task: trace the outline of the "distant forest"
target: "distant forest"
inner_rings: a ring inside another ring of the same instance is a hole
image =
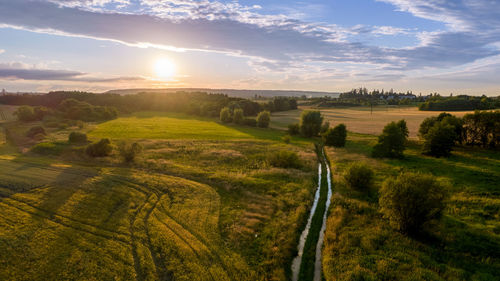
[[[419,110],[428,111],[455,111],[478,110],[484,110],[500,108],[500,97],[489,97],[483,96],[479,97],[462,95],[458,96],[442,97],[438,95],[435,95],[426,100],[425,102],[419,105]]]
[[[40,106],[54,109],[61,105],[64,100],[72,99],[89,105],[81,104],[79,106],[99,106],[117,110],[123,113],[128,113],[138,111],[162,111],[177,112],[203,116],[218,117],[222,108],[227,107],[233,110],[239,108],[243,110],[245,116],[254,116],[263,110],[267,110],[271,112],[297,109],[297,102],[295,98],[285,97],[275,97],[266,102],[260,103],[243,98],[229,97],[224,94],[209,94],[202,92],[149,93],[142,93],[131,95],[105,94],[96,94],[87,92],[71,91],[57,91],[42,95],[24,94],[20,95],[10,94],[0,96],[0,104]]]

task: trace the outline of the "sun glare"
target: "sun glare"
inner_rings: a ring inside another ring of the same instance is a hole
[[[160,59],[155,62],[154,69],[156,76],[157,76],[164,79],[173,77],[175,73],[175,65],[170,60],[164,59]]]

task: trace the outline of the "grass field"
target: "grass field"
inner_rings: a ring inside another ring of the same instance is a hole
[[[331,160],[336,190],[328,219],[323,258],[324,273],[327,280],[499,280],[500,260],[500,152],[466,148],[458,148],[450,158],[434,158],[420,155],[420,147],[416,142],[411,144],[403,160],[382,160],[369,157],[371,148],[376,143],[376,137],[362,134],[350,134],[345,148],[329,149],[328,154]],[[451,195],[442,221],[428,230],[428,236],[417,239],[408,238],[390,228],[387,222],[378,211],[377,191],[383,181],[389,176],[396,176],[402,169],[430,173],[449,185]],[[365,161],[376,171],[375,187],[369,192],[363,193],[354,191],[346,187],[341,178],[343,172],[347,164],[354,161]]]
[[[0,280],[274,280],[288,280],[291,259],[295,254],[298,237],[313,196],[316,161],[313,145],[297,138],[289,145],[278,140],[284,133],[274,130],[220,125],[212,119],[194,119],[184,116],[143,113],[133,117],[121,118],[94,126],[86,126],[92,140],[109,136],[115,144],[133,134],[145,149],[136,163],[129,165],[122,164],[117,154],[99,159],[86,158],[72,152],[74,147],[63,142],[71,128],[51,130],[44,141],[61,143],[64,147],[62,154],[36,155],[31,152],[21,154],[9,145],[2,145],[0,162],[0,190]],[[270,167],[267,160],[269,154],[279,150],[297,151],[303,163],[302,169],[286,169]],[[15,134],[20,136],[35,123],[16,126]]]
[[[384,107],[374,107],[372,113],[369,107],[335,108],[319,108],[301,107],[297,110],[283,112],[273,113],[271,126],[275,128],[279,128],[283,129],[287,128],[288,124],[299,122],[300,114],[301,110],[309,109],[320,110],[325,119],[329,121],[332,126],[340,123],[344,123],[349,131],[359,133],[376,135],[381,133],[384,126],[391,121],[397,121],[401,119],[405,119],[410,133],[410,137],[417,137],[418,129],[421,123],[426,117],[438,115],[441,112],[425,111],[419,111],[417,107]],[[460,117],[470,112],[452,112],[452,114]]]

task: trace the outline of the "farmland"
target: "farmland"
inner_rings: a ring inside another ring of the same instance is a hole
[[[279,140],[284,133],[274,130],[221,125],[212,119],[190,119],[186,116],[159,114],[148,112],[98,124],[49,130],[45,142],[58,144],[59,150],[42,156],[29,151],[29,143],[22,143],[22,154],[12,145],[3,145],[0,167],[5,173],[1,173],[0,256],[0,280],[116,279],[123,280],[261,280],[267,279],[286,280],[290,273],[290,264],[295,252],[299,232],[312,199],[316,161],[313,144],[300,139],[293,139],[289,145]],[[90,159],[79,156],[80,146],[66,143],[63,137],[69,131],[87,131],[91,140],[107,137],[118,143],[126,138],[137,139],[145,148],[140,158],[134,164],[124,164],[114,155],[99,159]],[[267,158],[270,153],[281,150],[296,151],[304,163],[301,169],[285,169],[268,166]],[[24,131],[40,122],[31,122],[21,126],[12,126],[10,132],[15,139],[23,140]]]

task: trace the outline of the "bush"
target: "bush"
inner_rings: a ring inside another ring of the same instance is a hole
[[[132,162],[136,159],[137,155],[141,153],[143,149],[142,145],[138,143],[135,142],[131,144],[129,143],[122,143],[119,148],[119,152],[120,154],[126,163]]]
[[[283,142],[287,143],[287,144],[291,142],[291,137],[290,135],[286,135],[281,138]]]
[[[423,136],[424,140],[423,151],[424,154],[440,157],[442,156],[447,157],[450,155],[453,147],[457,138],[456,135],[455,127],[449,124],[442,122],[436,122],[432,128]]]
[[[17,110],[12,114],[16,115],[18,120],[20,121],[27,122],[36,120],[36,118],[35,113],[33,107],[25,105],[18,107]]]
[[[227,107],[225,107],[221,109],[220,114],[220,120],[225,123],[230,123],[232,121],[230,109]]]
[[[266,128],[269,126],[270,120],[270,112],[268,111],[263,111],[259,113],[256,119],[257,122],[257,126],[262,128]]]
[[[378,143],[374,147],[372,153],[372,157],[379,157],[400,158],[403,156],[403,152],[407,141],[406,132],[402,130],[402,127],[400,123],[392,122],[384,127],[383,132],[378,138]]]
[[[247,126],[256,127],[257,125],[257,121],[255,119],[251,118],[247,118],[243,119],[243,120],[242,124]]]
[[[46,133],[45,129],[41,126],[35,126],[31,128],[30,128],[26,134],[27,137],[31,138],[35,138],[35,136],[43,135],[44,137],[46,134]]]
[[[64,144],[60,143],[47,142],[43,142],[35,145],[31,148],[31,152],[32,152],[43,155],[58,155],[63,151],[65,147]]]
[[[433,176],[424,174],[407,172],[401,174],[396,178],[387,179],[383,184],[380,190],[379,206],[384,216],[389,219],[391,224],[400,231],[406,234],[417,234],[424,225],[432,220],[439,219],[445,207],[445,201],[447,194],[446,189],[441,185],[437,181]]]
[[[298,135],[300,132],[300,127],[298,123],[292,123],[294,124],[289,124],[288,127],[288,133],[291,135]]]
[[[323,118],[321,115],[320,111],[302,111],[299,125],[301,134],[306,137],[310,137],[317,136],[321,129],[321,126],[323,122]]]
[[[340,124],[332,128],[328,129],[324,135],[323,133],[323,139],[325,143],[325,145],[329,146],[338,147],[343,147],[345,146],[347,134],[346,127],[344,124]]]
[[[237,124],[242,124],[243,121],[245,117],[244,118],[244,114],[243,110],[238,108],[239,109],[235,109],[233,115],[233,122]]]
[[[370,188],[372,184],[373,180],[374,172],[366,163],[356,162],[349,165],[343,176],[346,183],[349,187],[358,190],[366,190]]]
[[[323,134],[327,132],[330,127],[330,125],[329,121],[325,121],[325,123],[324,121],[320,129],[320,134]]]
[[[297,153],[296,153],[292,151],[280,151],[278,152],[272,153],[269,158],[269,164],[275,167],[286,168],[300,168],[302,165]]]
[[[84,133],[76,132],[72,132],[69,134],[68,141],[71,143],[83,143],[87,142],[87,135]]]
[[[93,143],[88,145],[85,150],[86,154],[92,157],[102,157],[110,155],[113,149],[113,148],[109,139],[105,138],[103,140],[102,138],[99,142]]]

